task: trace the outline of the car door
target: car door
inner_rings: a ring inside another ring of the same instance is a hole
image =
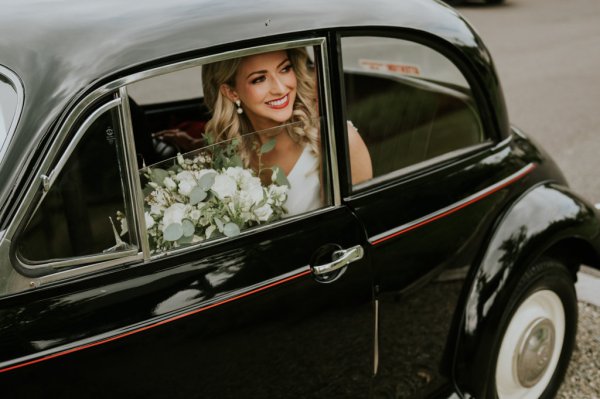
[[[482,116],[480,97],[473,79],[463,72],[443,45],[412,35],[372,31],[347,33],[339,36],[342,101],[344,120],[350,120],[368,147],[374,176],[370,179],[350,186],[349,174],[346,178],[349,188],[344,199],[364,225],[367,232],[375,275],[376,302],[378,311],[378,353],[374,392],[376,397],[424,397],[450,389],[452,381],[453,329],[464,315],[457,305],[471,266],[476,260],[477,250],[505,198],[508,186],[515,184],[531,170],[531,166],[515,163],[508,169],[499,166],[511,156],[507,143],[495,144],[493,130]]]
[[[127,85],[136,79],[120,80],[120,90],[107,93],[107,85],[92,93],[69,118],[46,156],[39,173],[1,243],[0,294],[0,381],[4,397],[113,397],[126,395],[160,397],[367,397],[373,372],[374,318],[371,268],[363,251],[367,238],[356,216],[341,201],[335,164],[335,136],[328,123],[330,105],[322,99],[320,125],[322,146],[322,207],[246,230],[238,234],[153,252],[149,245],[149,222],[144,220],[144,196],[139,176]],[[321,93],[329,86],[320,60],[326,52],[324,39],[312,39],[298,43],[287,42],[251,49],[255,52],[310,45],[315,48]],[[209,61],[210,57],[197,61],[197,66]]]

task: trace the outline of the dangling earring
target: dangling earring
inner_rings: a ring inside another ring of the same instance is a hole
[[[237,105],[237,112],[238,114],[242,114],[243,113],[243,109],[241,107],[241,102],[239,99],[235,101],[236,107]]]

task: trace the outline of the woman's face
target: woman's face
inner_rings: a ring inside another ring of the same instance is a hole
[[[243,58],[236,73],[235,80],[234,94],[238,96],[244,110],[255,130],[261,130],[280,125],[291,118],[296,95],[297,81],[293,68],[286,51],[277,51],[250,56]]]

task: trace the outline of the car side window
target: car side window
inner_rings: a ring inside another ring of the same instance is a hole
[[[331,203],[322,136],[322,122],[317,99],[319,76],[316,59],[321,48],[309,46],[258,52],[178,70],[130,84],[127,88],[138,157],[145,218],[145,225],[151,253],[156,254],[215,239],[237,236],[245,230],[316,210]]]
[[[117,231],[126,230],[126,219],[131,216],[126,203],[127,196],[123,182],[125,174],[123,159],[120,122],[118,108],[114,107],[96,115],[91,115],[84,121],[79,129],[85,129],[81,138],[72,151],[66,151],[68,158],[62,158],[58,163],[65,162],[59,170],[53,170],[59,173],[47,189],[43,191],[43,199],[35,209],[18,240],[18,255],[27,264],[34,264],[65,261],[69,259],[97,255],[109,255],[136,248],[129,233],[118,236]]]
[[[342,46],[346,114],[366,144],[372,162],[373,178],[381,177],[400,170],[425,163],[433,162],[440,157],[450,156],[457,151],[482,143],[486,140],[469,84],[458,68],[442,54],[422,44],[400,39],[383,37],[342,37]]]

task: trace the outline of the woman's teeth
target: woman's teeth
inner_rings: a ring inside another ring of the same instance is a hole
[[[288,97],[287,95],[280,99],[267,102],[267,104],[274,106],[280,106],[286,103],[288,99]]]

